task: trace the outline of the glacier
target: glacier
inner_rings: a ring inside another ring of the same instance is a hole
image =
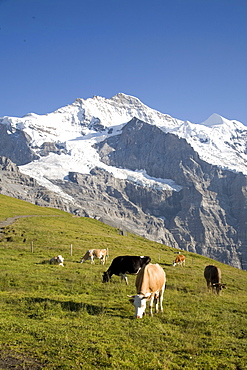
[[[38,115],[34,113],[29,113],[20,118],[14,117],[4,117],[0,118],[0,124],[6,125],[10,134],[22,129],[30,138],[30,145],[33,151],[38,153],[42,144],[52,142],[57,143],[65,149],[66,153],[57,154],[51,153],[25,165],[19,166],[21,172],[34,178],[42,185],[66,198],[69,196],[61,193],[60,189],[49,180],[66,179],[69,172],[89,173],[96,166],[106,170],[115,177],[121,179],[127,179],[140,185],[164,189],[180,190],[181,186],[170,179],[158,179],[149,177],[145,171],[132,171],[128,169],[122,169],[106,165],[100,159],[94,145],[113,135],[118,135],[125,124],[135,117],[149,124],[158,126],[164,133],[171,133],[185,139],[199,155],[201,159],[209,163],[231,171],[241,172],[247,176],[247,128],[241,122],[234,120],[229,120],[219,115],[214,113],[205,121],[199,124],[177,119],[148,107],[137,98],[123,93],[120,93],[109,99],[98,96],[84,100],[80,98],[76,99],[74,103],[58,109],[54,112],[43,115]]]

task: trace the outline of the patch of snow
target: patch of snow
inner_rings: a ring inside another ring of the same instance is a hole
[[[34,161],[19,167],[21,171],[25,174],[33,177],[42,185],[57,193],[62,191],[49,180],[66,179],[69,172],[77,172],[83,174],[88,174],[96,166],[106,170],[116,178],[129,180],[139,185],[150,187],[157,189],[164,190],[180,191],[182,188],[171,179],[157,179],[149,176],[144,170],[140,171],[133,171],[126,169],[122,169],[107,165],[101,162],[99,155],[93,146],[98,140],[102,140],[102,136],[98,133],[90,133],[89,137],[80,137],[66,142],[66,147],[70,154],[69,155],[63,154],[58,155],[58,154],[51,153],[47,156]],[[119,126],[117,126],[116,130],[119,131]]]
[[[177,192],[182,188],[170,179],[157,179],[149,177],[145,171],[131,171],[127,169],[119,169],[102,163],[97,152],[92,146],[96,143],[102,141],[110,136],[119,134],[125,124],[135,117],[149,124],[158,126],[163,132],[174,134],[186,140],[200,156],[200,158],[210,163],[229,170],[242,172],[247,175],[247,128],[240,122],[227,119],[215,113],[202,123],[198,124],[173,118],[169,115],[161,113],[145,105],[137,98],[120,93],[109,99],[98,96],[84,100],[79,98],[72,104],[58,109],[54,112],[44,115],[30,113],[21,118],[7,117],[0,118],[0,124],[6,124],[10,134],[18,130],[23,130],[28,134],[31,140],[30,145],[34,151],[38,151],[40,146],[45,142],[63,143],[68,154],[57,154],[51,153],[46,157],[42,157],[38,160],[20,167],[21,171],[33,177],[41,184],[60,194],[61,190],[51,182],[55,179],[66,179],[69,172],[89,173],[96,166],[105,169],[116,177],[132,181],[143,186],[150,186],[159,189],[170,189]],[[68,197],[65,193],[62,197]]]

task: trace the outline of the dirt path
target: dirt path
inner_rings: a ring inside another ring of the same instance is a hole
[[[0,221],[0,233],[2,228],[3,229],[8,226],[14,223],[17,219],[27,217],[34,217],[34,215],[22,215],[18,216],[10,217],[3,221]]]

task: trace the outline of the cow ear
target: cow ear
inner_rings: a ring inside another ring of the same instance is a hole
[[[135,296],[134,295],[130,296],[132,295],[127,295],[130,299],[129,298],[129,302],[133,304],[134,302],[134,298]]]

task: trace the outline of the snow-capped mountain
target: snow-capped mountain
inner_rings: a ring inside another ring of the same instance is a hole
[[[49,184],[48,179],[61,179],[67,176],[69,171],[88,173],[96,166],[105,168],[119,178],[131,178],[147,184],[157,182],[164,185],[164,180],[150,179],[145,173],[140,171],[136,172],[108,167],[101,162],[99,156],[93,147],[95,143],[99,142],[110,136],[119,134],[123,126],[134,117],[152,125],[159,127],[163,132],[172,133],[184,139],[191,145],[201,158],[209,163],[227,169],[247,174],[247,127],[237,121],[231,121],[218,115],[214,114],[201,124],[195,124],[188,121],[182,121],[161,113],[146,106],[137,98],[120,93],[110,99],[95,96],[86,100],[78,99],[72,104],[45,115],[39,115],[31,113],[21,118],[7,117],[0,118],[0,123],[7,126],[8,134],[13,134],[18,130],[24,131],[30,138],[30,146],[40,159],[20,167],[21,171],[35,178],[44,185],[56,191],[53,184]],[[51,153],[47,156],[40,156],[40,146],[52,141],[65,150],[59,155]]]
[[[247,170],[247,127],[240,122],[224,118],[217,114],[212,114],[205,122],[198,124],[173,118],[167,114],[163,114],[146,106],[137,98],[120,93],[110,99],[97,96],[86,100],[78,99],[72,104],[45,115],[30,113],[21,118],[11,117],[0,118],[0,156],[7,157],[19,166],[21,173],[35,179],[39,184],[57,195],[71,212],[98,218],[105,222],[122,227],[154,240],[217,258],[238,267],[247,265],[247,237],[243,234],[247,220],[246,180]],[[43,195],[33,190],[30,199],[39,204]],[[24,199],[29,197],[22,192],[15,195]],[[61,207],[60,201],[56,199],[56,206]],[[218,245],[226,246],[219,251]],[[29,187],[31,182],[25,179]]]

